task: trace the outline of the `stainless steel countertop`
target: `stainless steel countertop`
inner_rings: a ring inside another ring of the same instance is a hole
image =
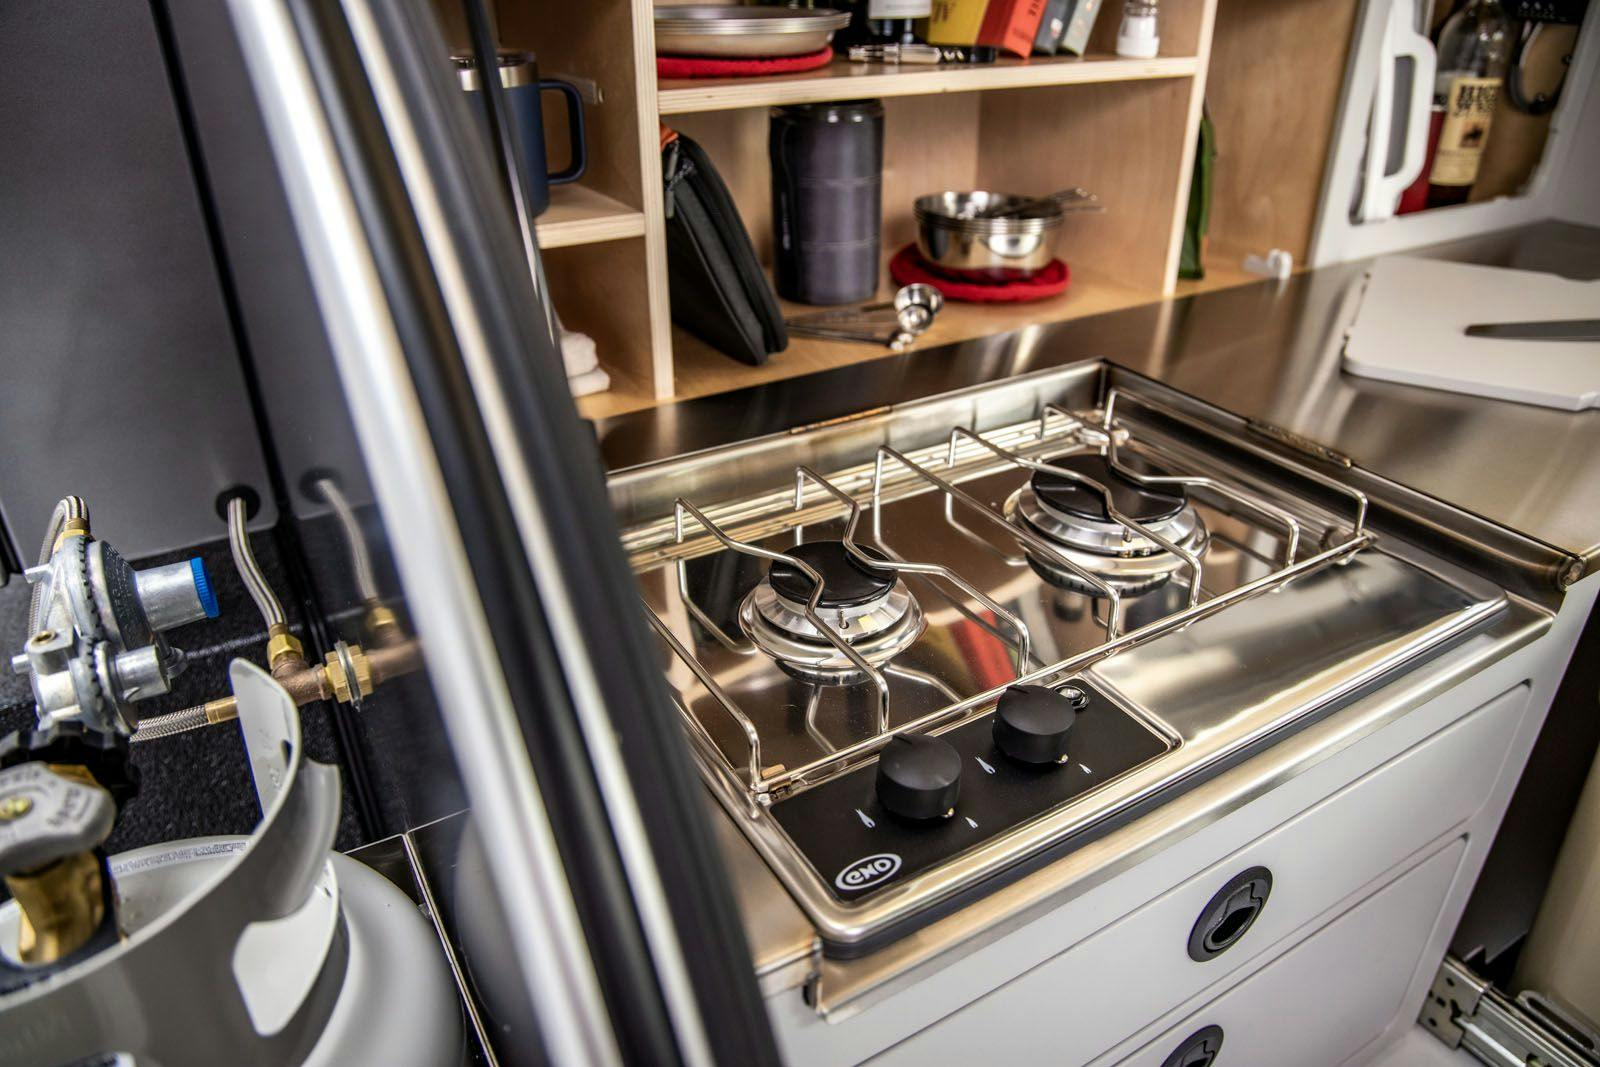
[[[923,351],[606,420],[595,428],[611,470],[1086,359],[1105,358],[1248,418],[1270,422],[1343,453],[1367,470],[1585,558],[1592,568],[1600,557],[1600,412],[1573,413],[1362,379],[1341,373],[1340,354],[1346,330],[1355,312],[1367,264],[1348,264],[1302,274],[1282,283],[1268,281]],[[1417,255],[1600,278],[1600,230],[1547,221],[1423,250]]]

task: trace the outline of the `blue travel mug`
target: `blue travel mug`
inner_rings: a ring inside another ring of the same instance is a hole
[[[497,55],[501,83],[527,173],[531,213],[537,217],[549,206],[549,187],[575,181],[583,175],[587,164],[582,98],[576,86],[562,79],[540,79],[535,56],[530,52],[501,51]],[[553,173],[549,171],[540,94],[546,91],[560,92],[566,99],[571,162],[567,168]],[[479,109],[487,119],[487,110],[478,95],[481,87],[475,55],[457,53],[452,58],[461,86],[476,100]]]

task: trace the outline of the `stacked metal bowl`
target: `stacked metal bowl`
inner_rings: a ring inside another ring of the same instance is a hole
[[[946,191],[917,198],[913,210],[918,227],[917,248],[930,268],[954,275],[1002,282],[1029,280],[1056,260],[1060,229],[1067,211],[1098,210],[1098,200],[1081,189],[1043,199],[980,190],[976,191]]]

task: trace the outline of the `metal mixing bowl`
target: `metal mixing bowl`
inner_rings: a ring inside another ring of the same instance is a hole
[[[917,247],[928,264],[936,269],[998,281],[1026,280],[1049,265],[1056,257],[1056,248],[1065,213],[1060,205],[1041,204],[1021,215],[995,218],[974,218],[974,213],[1026,202],[1031,198],[984,191],[947,191],[917,198],[913,209],[918,226]]]

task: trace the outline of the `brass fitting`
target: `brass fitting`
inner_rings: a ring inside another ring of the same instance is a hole
[[[77,764],[50,763],[46,765],[49,770],[60,776],[92,787],[103,788],[86,766]]]
[[[203,707],[207,723],[213,725],[233,720],[238,717],[237,701],[235,697],[229,696],[207,702]]]
[[[65,522],[54,543],[52,551],[59,548],[68,536],[90,537],[90,525],[86,519],[76,518],[69,518]]]
[[[269,637],[267,652],[269,668],[276,677],[282,670],[290,668],[299,669],[305,666],[304,652],[302,643],[289,633],[288,627],[283,624],[275,624],[269,628]]]
[[[421,665],[420,643],[414,638],[402,638],[392,644],[372,649],[364,653],[369,665],[374,686],[380,685],[389,680],[407,675],[419,669]]]
[[[93,852],[82,852],[58,860],[37,871],[9,876],[3,880],[19,907],[18,956],[24,963],[36,965],[54,962],[77,950],[93,936],[104,917],[104,897],[99,862]]]
[[[398,644],[405,637],[396,614],[389,606],[373,601],[365,614],[365,626],[375,645],[386,647]]]
[[[0,822],[9,822],[14,821],[29,813],[34,806],[32,798],[24,794],[19,793],[0,798]]]
[[[373,678],[371,665],[366,654],[358,645],[347,646],[349,660],[353,670],[353,676],[345,670],[345,665],[337,651],[327,652],[324,662],[324,671],[334,696],[339,702],[350,703],[354,696],[367,697],[373,690]]]

